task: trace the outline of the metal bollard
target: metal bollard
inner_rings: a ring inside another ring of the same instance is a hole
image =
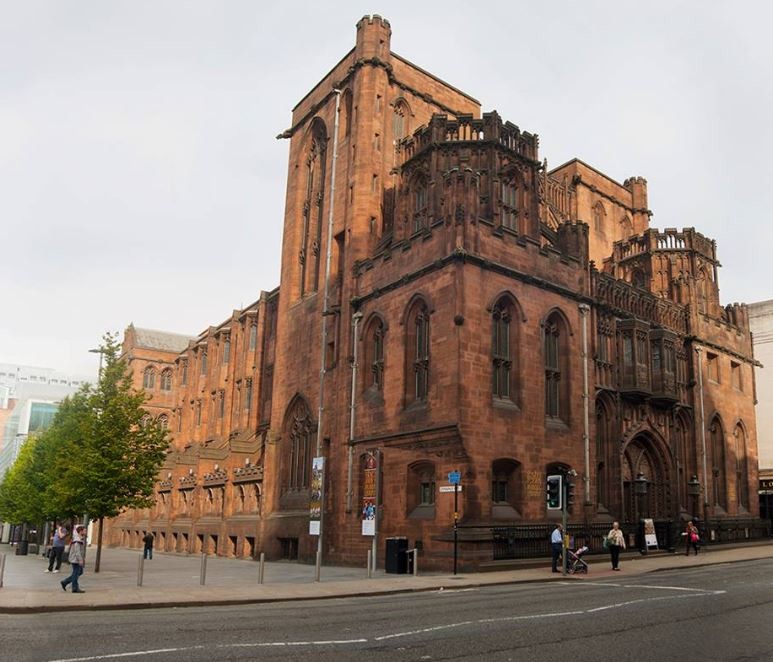
[[[418,576],[418,550],[419,549],[415,548],[411,551],[413,551],[413,576]]]
[[[372,551],[369,549],[367,552],[367,577],[369,580],[372,576],[372,570],[371,563]]]
[[[265,557],[265,553],[261,551],[259,561],[259,577],[258,581],[260,585],[264,583],[264,575]]]
[[[139,554],[138,565],[137,586],[140,587],[143,585],[144,567],[144,552]]]
[[[202,552],[201,558],[200,581],[200,585],[204,586],[206,579],[206,574],[207,554]]]
[[[5,553],[0,553],[0,588],[4,587],[3,586],[3,580],[6,557]]]

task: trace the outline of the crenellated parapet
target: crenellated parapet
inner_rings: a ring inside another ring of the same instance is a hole
[[[536,162],[538,158],[539,139],[537,135],[523,131],[509,121],[503,121],[496,111],[483,114],[482,118],[475,118],[472,114],[458,116],[451,120],[447,115],[435,114],[427,126],[419,127],[412,136],[405,139],[399,144],[402,166],[431,146],[443,144],[478,143],[491,143],[522,157]]]
[[[647,320],[682,335],[688,334],[688,316],[687,309],[666,299],[661,298],[622,280],[605,273],[593,269],[591,273],[591,296],[596,299],[598,303],[608,306],[616,313],[626,317],[632,317],[642,320]]]
[[[615,242],[611,261],[618,263],[642,253],[664,251],[692,251],[712,262],[716,262],[716,251],[715,242],[698,232],[693,228],[685,228],[680,231],[674,228],[666,228],[662,230],[650,229],[640,235],[633,236],[623,241]]]

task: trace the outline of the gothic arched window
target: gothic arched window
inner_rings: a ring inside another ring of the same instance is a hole
[[[518,189],[515,177],[502,180],[500,184],[501,224],[503,227],[514,231],[518,231]]]
[[[416,233],[428,227],[428,188],[426,179],[423,177],[418,177],[414,182],[412,190],[413,200],[412,198],[413,210],[413,232]]]
[[[304,400],[298,399],[293,406],[288,422],[289,428],[289,443],[286,472],[287,486],[289,490],[299,490],[308,488],[310,481],[312,439],[314,434],[314,425],[307,405]]]
[[[161,376],[160,383],[160,387],[162,391],[171,391],[172,387],[172,370],[168,368],[162,371]]]
[[[383,320],[379,317],[375,317],[369,324],[365,336],[366,341],[365,346],[365,383],[367,388],[371,388],[379,391],[383,390],[384,382],[384,346],[385,326]]]
[[[304,195],[301,243],[299,254],[300,270],[300,296],[318,289],[323,216],[327,134],[326,126],[319,118],[315,118],[312,123],[311,136],[305,164],[306,170],[306,191]]]
[[[550,315],[544,325],[543,334],[543,350],[545,385],[545,417],[560,419],[568,423],[568,410],[569,400],[568,387],[569,383],[568,366],[568,353],[567,330],[562,317],[557,312]]]
[[[429,312],[427,305],[423,300],[418,300],[413,305],[407,317],[407,331],[406,346],[407,360],[405,385],[406,389],[406,404],[427,400],[429,389],[430,335]]]
[[[156,372],[154,368],[150,366],[145,368],[143,375],[143,389],[154,389],[155,385]]]
[[[517,325],[512,324],[515,318],[515,307],[512,301],[506,297],[502,297],[494,307],[492,318],[492,390],[494,398],[508,399],[513,401],[517,400],[518,365],[517,361],[518,343]]]
[[[725,443],[723,427],[719,416],[715,416],[711,423],[709,428],[711,440],[713,500],[715,505],[727,511],[726,469],[725,454]]]
[[[739,423],[734,430],[735,450],[736,497],[739,509],[749,510],[748,465],[746,446],[746,435],[744,427]]]
[[[594,206],[592,211],[593,219],[593,229],[597,232],[603,232],[605,224],[606,212],[604,206],[601,202],[597,202]]]

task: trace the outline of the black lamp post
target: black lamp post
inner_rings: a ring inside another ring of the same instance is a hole
[[[639,548],[642,553],[646,553],[646,545],[644,535],[644,529],[640,520],[646,515],[644,507],[645,500],[648,490],[648,482],[643,473],[639,472],[634,481],[634,493],[636,498],[637,508],[637,533],[639,536]]]

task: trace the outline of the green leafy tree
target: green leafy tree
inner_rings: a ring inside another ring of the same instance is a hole
[[[144,391],[133,389],[128,363],[120,356],[120,346],[115,335],[107,334],[100,349],[105,361],[97,386],[86,385],[62,402],[49,429],[24,444],[16,461],[0,484],[0,517],[15,523],[38,522],[48,519],[80,516],[83,512],[99,522],[95,572],[99,572],[104,518],[115,517],[126,508],[144,508],[153,504],[155,479],[164,460],[168,444],[167,432],[156,421],[148,420],[143,407],[148,398]]]
[[[43,519],[41,495],[36,491],[35,470],[35,454],[34,449],[38,440],[31,438],[23,444],[15,461],[6,473],[0,487],[0,518],[13,523],[27,523],[39,521]]]
[[[120,348],[116,336],[107,334],[101,349],[104,359],[104,366],[97,385],[88,398],[89,410],[84,426],[77,426],[82,432],[81,444],[74,450],[78,461],[69,463],[63,475],[64,495],[74,503],[83,503],[84,511],[99,522],[97,553],[95,572],[99,572],[104,518],[115,517],[126,508],[143,508],[152,505],[154,496],[154,481],[165,457],[168,444],[167,432],[155,421],[146,419],[146,411],[142,408],[148,398],[144,391],[134,389],[127,363],[120,355]]]

